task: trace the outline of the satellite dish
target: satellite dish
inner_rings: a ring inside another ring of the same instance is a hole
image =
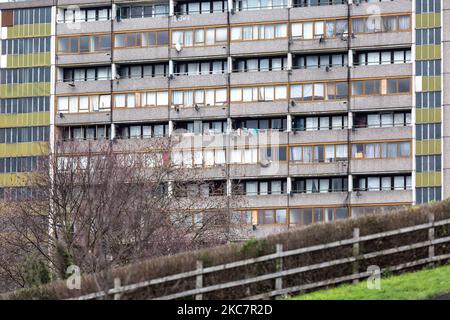
[[[176,42],[175,47],[176,51],[179,52],[182,50],[181,44],[178,42]]]

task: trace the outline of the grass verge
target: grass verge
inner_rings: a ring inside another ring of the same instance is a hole
[[[343,285],[330,289],[322,290],[293,297],[294,300],[413,300],[428,299],[445,294],[450,292],[450,265],[427,269],[415,272],[407,273],[396,276],[381,278],[379,290],[373,289],[368,289],[366,280],[354,285],[350,284]]]

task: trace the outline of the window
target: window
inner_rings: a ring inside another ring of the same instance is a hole
[[[241,27],[240,26],[231,28],[231,41],[236,41],[247,40],[245,41],[254,40],[258,40],[279,39],[287,37],[287,24],[268,24],[264,25],[245,26]]]
[[[110,50],[111,46],[111,39],[110,35],[91,35],[89,36],[82,36],[60,37],[58,39],[58,53],[77,53],[98,52]],[[119,43],[125,40],[116,38],[116,40]]]
[[[352,157],[355,159],[360,159],[393,158],[410,157],[410,142],[391,142],[387,143],[379,143],[357,144],[352,144]]]
[[[61,96],[57,97],[57,108],[58,112],[67,113],[90,112],[105,111],[110,110],[111,104],[111,95],[91,95],[89,96],[71,96],[69,97],[65,96]]]

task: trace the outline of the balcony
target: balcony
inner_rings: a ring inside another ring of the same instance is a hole
[[[146,120],[151,121],[156,121],[161,120],[168,121],[169,117],[168,106],[163,106],[161,107],[152,107],[144,108],[146,107],[138,108],[115,108],[113,112],[113,122],[141,122]]]
[[[348,161],[336,161],[338,162],[322,163],[301,163],[291,162],[289,167],[289,171],[290,175],[295,176],[301,176],[305,177],[312,176],[310,177],[317,176],[324,176],[343,175],[347,174]]]
[[[123,19],[114,21],[113,26],[115,32],[125,31],[140,30],[163,29],[169,29],[169,21],[168,16],[154,16],[156,17],[135,18]]]
[[[235,164],[230,166],[230,175],[233,179],[246,178],[258,178],[265,177],[286,176],[288,171],[287,168],[287,162],[285,161],[283,162],[275,161],[266,166],[261,164]]]
[[[384,78],[394,76],[392,77],[399,76],[410,76],[413,74],[412,67],[412,63],[398,63],[400,64],[366,65],[357,65],[351,68],[351,78],[366,78],[375,77]]]
[[[400,203],[412,203],[412,190],[391,190],[387,191],[369,191],[351,192],[351,203],[355,205],[362,204],[377,204]]]
[[[105,20],[101,21],[83,21],[72,23],[56,23],[56,33],[58,36],[76,34],[87,34],[91,33],[95,30],[96,33],[107,33],[111,32],[111,20]]]
[[[78,53],[70,54],[56,54],[56,64],[59,66],[83,65],[83,66],[87,65],[104,64],[111,64],[111,55],[109,51],[104,52],[83,53],[83,54]]]
[[[373,159],[351,160],[351,174],[366,174],[385,173],[389,173],[412,172],[412,158],[398,158],[396,159]]]
[[[277,208],[287,207],[288,203],[288,194],[278,194],[276,195],[251,195],[243,196],[243,206],[250,208],[267,207],[279,207]]]
[[[337,130],[325,130],[303,131],[295,131],[290,133],[289,142],[291,144],[299,144],[316,143],[339,142],[347,143],[347,129],[341,129]]]
[[[412,139],[412,126],[402,126],[400,127],[394,127],[372,128],[357,128],[351,131],[351,141],[373,141],[377,140],[398,139]]]
[[[113,59],[115,63],[149,61],[154,61],[167,60],[169,59],[168,50],[168,46],[161,46],[159,47],[132,48],[123,48],[114,50],[114,59]]]
[[[176,76],[171,80],[170,84],[171,88],[192,88],[196,87],[217,86],[227,86],[227,74],[210,74],[208,75],[180,75]]]
[[[347,67],[341,66],[334,66],[336,67],[330,67],[327,72],[327,68],[301,69],[296,69],[292,70],[292,74],[290,78],[291,82],[315,81],[326,80],[347,80]]]
[[[233,24],[244,23],[258,23],[262,22],[285,21],[289,20],[288,9],[284,8],[275,8],[273,9],[263,9],[253,10],[237,11],[232,15],[230,15],[230,22],[233,26]]]
[[[92,81],[86,81],[64,82],[60,81],[56,82],[56,94],[73,94],[94,93],[98,93],[105,92],[109,93],[111,88],[111,84],[110,80],[96,80]]]
[[[221,106],[201,106],[197,109],[193,107],[171,107],[169,113],[170,111],[170,119],[176,121],[182,119],[197,119],[201,118],[216,119],[222,119],[227,117],[227,107],[225,104]]]
[[[255,102],[235,103],[231,103],[230,108],[230,113],[232,117],[247,116],[253,115],[257,116],[266,115],[281,115],[279,114],[286,115],[288,108],[288,101],[277,101],[275,102]]]
[[[260,84],[272,83],[275,79],[278,82],[283,83],[288,81],[288,72],[284,70],[279,71],[261,71],[239,72],[235,72],[231,73],[230,78],[230,84],[233,85]]]
[[[221,25],[225,25],[228,23],[227,18],[227,12],[214,12],[216,13],[200,14],[196,14],[182,15],[174,16],[170,18],[170,24],[171,28],[179,28],[195,26],[202,26]]]
[[[308,101],[306,102],[293,100],[294,104],[290,106],[290,110],[291,114],[296,115],[309,115],[313,114],[315,115],[319,114],[334,113],[344,113],[348,112],[348,108],[346,100],[328,101]]]
[[[247,41],[231,42],[230,47],[230,53],[232,56],[236,56],[249,54],[262,53],[279,53],[286,54],[288,47],[288,39],[277,39],[273,40],[261,40]]]
[[[356,34],[354,39],[351,40],[351,44],[352,48],[360,49],[377,47],[378,48],[385,48],[392,49],[396,47],[403,47],[412,45],[412,31],[406,31],[404,32],[384,32],[376,33]]]
[[[405,109],[410,109],[412,106],[412,94],[400,94],[402,95],[368,96],[359,96],[351,98],[351,110],[356,111],[388,110]]]
[[[168,78],[163,76],[158,77],[154,77],[132,78],[122,78],[113,81],[113,91],[133,91],[149,89],[168,89],[169,84],[168,83]]]
[[[182,47],[182,51],[177,51],[173,46],[170,50],[171,57],[175,59],[182,58],[190,58],[194,60],[200,57],[225,57],[227,54],[227,43],[219,45],[204,46],[192,47]]]
[[[60,117],[58,112],[55,116],[55,125],[69,125],[84,124],[82,125],[91,124],[95,124],[110,123],[110,112],[96,112],[94,113],[81,113],[67,114],[63,114],[63,117]]]
[[[348,192],[330,192],[328,193],[293,193],[289,201],[289,206],[316,206],[320,204],[320,206],[341,205],[346,203]]]

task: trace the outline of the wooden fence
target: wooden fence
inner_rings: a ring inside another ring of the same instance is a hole
[[[427,223],[374,234],[360,236],[359,229],[354,229],[353,237],[338,241],[302,248],[287,251],[283,251],[282,245],[278,244],[274,253],[262,256],[204,268],[202,261],[197,261],[196,270],[171,275],[138,283],[121,286],[120,279],[115,279],[114,288],[73,298],[81,300],[96,299],[110,297],[120,299],[122,294],[130,293],[156,285],[167,283],[176,280],[180,281],[195,278],[195,288],[152,298],[158,300],[167,299],[194,298],[201,301],[204,294],[220,290],[258,283],[269,280],[274,280],[274,289],[257,295],[248,295],[244,299],[267,299],[345,282],[356,281],[373,275],[373,271],[358,272],[358,263],[366,259],[371,259],[422,248],[428,248],[428,257],[388,267],[380,270],[398,271],[431,263],[450,259],[450,254],[435,255],[435,246],[450,242],[450,236],[435,238],[435,227],[450,225],[450,219],[434,221],[434,215],[430,214]],[[276,271],[258,276],[205,286],[203,284],[203,277],[208,274],[229,270],[239,267],[252,265],[269,261],[275,262]],[[283,258],[329,249],[338,249],[344,246],[352,246],[353,250],[351,256],[322,262],[315,264],[287,269],[283,268]],[[285,277],[299,274],[306,272],[350,263],[353,265],[353,272],[347,275],[316,282],[287,287],[282,286]],[[408,234],[422,230],[428,230],[428,240],[363,254],[360,252],[360,245],[367,241]]]

